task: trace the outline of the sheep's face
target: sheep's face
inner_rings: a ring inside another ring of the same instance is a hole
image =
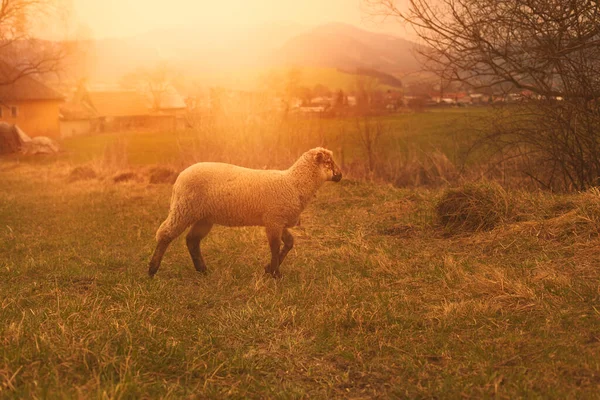
[[[320,173],[324,180],[329,181],[339,182],[342,177],[342,172],[333,159],[333,154],[331,151],[324,149],[320,148],[315,150],[314,158],[316,162],[319,167]]]

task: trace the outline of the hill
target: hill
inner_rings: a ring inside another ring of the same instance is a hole
[[[241,28],[235,31],[212,31],[186,28],[158,30],[131,37],[83,41],[73,47],[73,54],[69,62],[69,75],[75,80],[86,76],[91,82],[116,83],[125,74],[141,66],[153,65],[162,60],[167,60],[187,79],[206,83],[211,76],[231,74],[247,88],[257,84],[256,78],[271,70],[293,66],[312,69],[339,69],[349,74],[360,74],[377,75],[390,86],[399,86],[392,75],[400,75],[420,69],[412,51],[415,47],[415,43],[393,36],[370,32],[345,24],[333,23],[307,30],[304,26],[291,24],[273,23],[257,26]],[[316,82],[326,84],[330,82]]]
[[[273,64],[328,67],[332,67],[346,69],[370,69],[392,74],[402,74],[420,70],[419,63],[415,56],[414,51],[417,45],[405,39],[385,34],[369,32],[347,24],[333,23],[318,27],[292,38],[273,55]]]

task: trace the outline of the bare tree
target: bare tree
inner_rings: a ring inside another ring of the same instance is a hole
[[[280,72],[273,70],[271,71],[262,78],[265,89],[273,95],[279,97],[283,111],[283,117],[286,118],[295,101],[304,97],[304,100],[311,100],[307,98],[312,96],[309,88],[302,86],[303,76],[302,69],[297,67],[291,67]]]
[[[373,14],[395,17],[412,25],[424,44],[418,50],[424,60],[426,68],[434,72],[444,81],[461,83],[475,89],[491,88],[495,92],[517,92],[521,94],[520,106],[504,112],[503,118],[495,118],[480,143],[495,144],[500,152],[523,157],[525,172],[549,188],[569,188],[582,189],[600,183],[600,3],[587,0],[439,0],[434,2],[426,0],[407,0],[408,7],[402,9],[396,0],[363,0]]]
[[[167,62],[161,62],[152,68],[139,68],[132,72],[125,75],[121,80],[121,86],[126,88],[135,89],[149,94],[152,100],[152,105],[154,110],[160,110],[164,97],[172,86],[178,75],[173,68],[171,68]]]
[[[62,63],[66,55],[65,47],[56,41],[42,40],[35,36],[41,33],[35,28],[43,25],[42,21],[46,22],[60,20],[64,20],[68,7],[66,2],[62,0],[0,0],[0,86],[12,84],[24,77],[34,75],[42,75],[50,73],[58,73],[62,68]]]

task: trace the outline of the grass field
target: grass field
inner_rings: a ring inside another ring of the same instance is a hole
[[[258,228],[215,228],[202,244],[209,271],[206,277],[196,274],[181,238],[172,244],[155,279],[147,278],[147,264],[154,245],[154,232],[168,211],[170,184],[150,185],[146,181],[116,184],[107,177],[68,183],[73,165],[102,156],[107,135],[66,141],[67,155],[43,160],[0,160],[0,398],[425,398],[597,398],[600,388],[600,264],[599,241],[600,197],[597,192],[560,196],[537,193],[511,193],[512,216],[491,231],[454,234],[436,225],[435,204],[442,191],[397,188],[348,180],[326,184],[302,216],[302,226],[294,229],[296,245],[282,266],[283,279],[276,281],[262,274],[269,252],[263,231]],[[129,137],[129,163],[140,165],[168,161],[177,154],[168,146],[133,134]]]
[[[206,132],[191,131],[169,132],[127,132],[107,133],[91,136],[79,136],[65,139],[61,142],[62,152],[55,156],[45,157],[43,162],[63,161],[72,164],[79,164],[102,160],[108,147],[120,143],[125,147],[127,164],[134,166],[141,166],[151,164],[182,164],[188,161],[182,159],[182,150],[196,147],[201,149],[210,146],[215,137],[221,136],[224,143],[236,140],[236,135],[243,137],[254,136],[267,141],[273,141],[272,136],[281,134],[286,135],[282,144],[300,151],[323,144],[336,151],[343,149],[348,163],[363,158],[364,152],[359,137],[356,118],[314,119],[289,120],[283,123],[275,117],[270,121],[254,124],[232,120],[224,127],[206,128]],[[396,114],[372,119],[384,126],[385,131],[377,143],[377,151],[383,159],[402,157],[413,151],[424,159],[427,152],[439,151],[455,163],[476,162],[485,157],[477,155],[465,161],[465,144],[474,134],[474,129],[481,123],[480,117],[490,111],[486,108],[471,108],[469,109],[442,109],[421,113]],[[41,162],[37,157],[18,157],[27,162]],[[248,147],[257,144],[251,141]],[[249,152],[255,149],[249,148]]]

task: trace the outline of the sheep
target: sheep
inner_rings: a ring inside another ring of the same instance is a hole
[[[271,252],[271,261],[265,268],[265,272],[278,279],[281,275],[279,267],[294,244],[294,238],[288,229],[298,224],[300,215],[321,185],[326,181],[340,182],[342,175],[341,171],[334,161],[332,151],[319,147],[306,151],[288,170],[255,170],[224,163],[202,162],[190,166],[179,175],[173,187],[168,217],[160,226],[156,234],[157,245],[149,265],[149,276],[153,277],[157,272],[166,249],[186,228],[191,227],[186,237],[186,244],[196,271],[206,273],[206,265],[200,252],[200,241],[207,236],[214,224],[226,226],[264,226]]]

